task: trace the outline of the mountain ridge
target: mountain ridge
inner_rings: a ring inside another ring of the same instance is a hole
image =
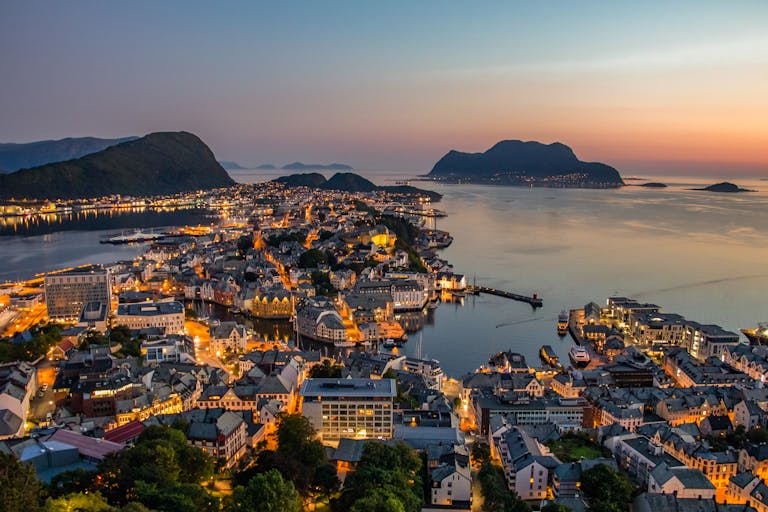
[[[20,198],[35,199],[85,199],[117,194],[139,196],[167,194],[230,186],[235,183],[216,160],[210,148],[198,137],[188,132],[156,132],[132,141],[128,141],[76,159],[21,170],[8,174],[0,175],[0,199]]]
[[[121,143],[138,139],[139,137],[132,136],[112,139],[92,137],[69,137],[55,140],[51,139],[24,143],[0,143],[0,173],[11,173],[21,169],[33,167],[79,158]]]
[[[433,201],[438,201],[443,197],[439,193],[410,186],[378,186],[362,176],[354,173],[335,173],[329,180],[319,173],[298,173],[279,177],[271,181],[284,184],[289,187],[305,187],[323,190],[336,190],[348,192],[363,192],[384,191],[395,194],[410,195],[422,195],[428,197]]]
[[[625,185],[616,168],[597,162],[584,162],[578,159],[571,148],[559,142],[545,144],[534,141],[504,140],[498,142],[483,153],[467,153],[452,149],[439,159],[427,176],[436,179],[447,181],[467,181],[492,184],[601,187],[615,187]]]

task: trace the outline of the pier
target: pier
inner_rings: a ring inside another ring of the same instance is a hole
[[[527,296],[493,288],[480,286],[469,286],[465,289],[467,293],[474,294],[484,293],[527,303],[535,308],[542,307],[543,303],[542,299],[535,294],[532,296]]]

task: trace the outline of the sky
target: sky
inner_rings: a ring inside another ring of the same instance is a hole
[[[671,2],[509,1],[497,2],[361,1],[255,2],[135,1],[128,2],[4,0],[0,5],[0,142],[20,142],[72,136],[118,137],[160,131],[188,130],[200,136],[220,159],[248,165],[292,162],[343,162],[362,170],[427,171],[447,150],[483,151],[502,139],[557,141],[570,145],[582,160],[606,162],[626,174],[768,175],[768,3],[764,0],[736,2],[680,1]]]

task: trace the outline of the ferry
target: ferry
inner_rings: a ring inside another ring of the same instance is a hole
[[[165,238],[165,234],[155,233],[146,233],[139,231],[134,232],[134,233],[127,235],[122,234],[105,240],[101,240],[100,243],[105,244],[119,245],[126,244],[142,243],[152,241],[156,241]]]
[[[559,359],[550,345],[543,345],[540,350],[540,357],[542,361],[554,367],[558,366],[559,362]]]
[[[584,347],[575,345],[569,350],[569,357],[574,366],[578,368],[582,368],[586,367],[590,363],[591,359],[587,351]]]
[[[568,329],[569,317],[568,313],[564,310],[562,310],[558,317],[557,329],[558,335],[562,336],[566,335]]]

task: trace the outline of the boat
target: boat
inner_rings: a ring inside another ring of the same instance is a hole
[[[395,339],[388,338],[383,341],[382,346],[382,347],[386,349],[390,349],[395,348],[396,344],[394,340]]]
[[[550,345],[543,345],[540,350],[540,357],[544,363],[557,367],[559,363],[559,359],[553,349]]]
[[[574,366],[578,368],[584,368],[590,363],[591,359],[586,349],[582,346],[574,345],[569,351],[569,357]]]
[[[569,314],[564,310],[562,310],[558,317],[557,329],[558,335],[563,336],[567,333],[569,320]]]
[[[436,310],[438,307],[436,303],[432,302],[431,302],[427,305],[427,309],[430,310]]]
[[[762,322],[764,323],[759,323],[757,327],[752,329],[740,329],[741,332],[746,336],[750,343],[750,345],[768,345],[768,322]]]

